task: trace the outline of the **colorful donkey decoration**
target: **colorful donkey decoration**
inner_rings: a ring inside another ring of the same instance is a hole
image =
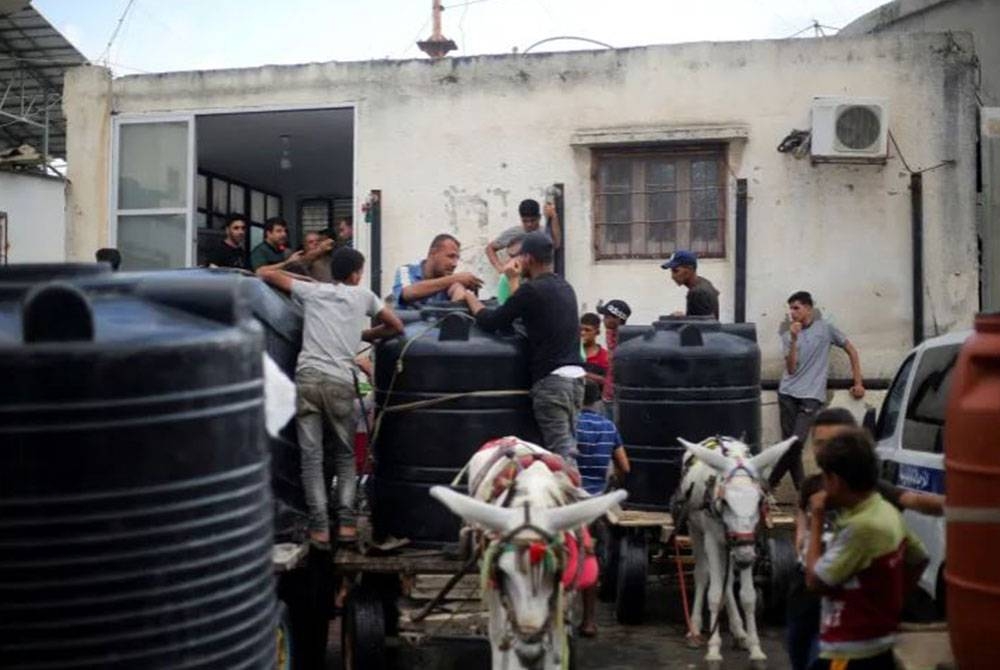
[[[695,644],[700,642],[703,605],[707,585],[711,632],[705,659],[712,667],[722,662],[720,651],[721,639],[718,630],[719,611],[724,596],[730,627],[738,645],[750,651],[750,659],[757,666],[767,661],[758,637],[755,618],[756,596],[752,571],[756,560],[756,540],[762,514],[768,509],[764,487],[768,473],[794,442],[794,437],[775,445],[752,458],[745,443],[730,437],[707,438],[699,444],[678,440],[687,449],[682,480],[672,502],[675,519],[687,518],[695,560],[695,594],[688,637]],[[746,618],[745,628],[734,594],[734,578],[738,575],[740,583],[740,599]]]
[[[596,583],[597,565],[585,526],[627,497],[623,490],[589,499],[579,488],[577,471],[565,468],[561,457],[513,436],[486,443],[469,462],[469,497],[442,486],[432,487],[431,494],[472,526],[485,532],[485,548],[481,560],[484,598],[489,606],[489,625],[493,669],[551,670],[568,667],[569,657],[566,629],[567,599],[576,591]]]

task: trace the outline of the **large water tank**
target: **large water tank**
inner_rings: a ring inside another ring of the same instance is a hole
[[[528,395],[530,380],[526,339],[512,332],[487,334],[475,326],[466,310],[424,309],[419,315],[402,313],[406,322],[405,336],[381,343],[376,350],[376,398],[382,418],[374,448],[376,466],[373,481],[373,508],[376,534],[409,538],[416,546],[436,546],[457,541],[460,520],[428,494],[430,486],[450,483],[482,443],[499,436],[514,435],[536,442],[539,438]],[[486,392],[500,392],[487,397],[465,394]],[[432,404],[401,409],[428,400]]]
[[[272,508],[263,417],[261,328],[247,310],[240,279],[234,277],[117,275],[71,266],[12,268],[0,269],[0,575],[0,665],[9,668],[268,668],[275,664],[275,601],[271,575]]]
[[[614,351],[616,421],[632,466],[628,482],[629,506],[641,509],[665,509],[679,481],[684,448],[677,441],[678,437],[695,442],[714,435],[727,435],[743,439],[755,452],[760,446],[761,421],[760,356],[753,324],[722,324],[712,321],[684,321],[663,319],[641,332],[635,331]]]
[[[1000,668],[1000,650],[996,644],[1000,631],[1000,563],[996,559],[1000,546],[1000,497],[997,492],[1000,485],[1000,451],[997,437],[1000,426],[1000,313],[979,315],[975,320],[975,333],[967,339],[957,361],[950,393],[945,427],[947,519],[945,580],[947,585],[946,603],[951,642],[957,667],[967,670]]]

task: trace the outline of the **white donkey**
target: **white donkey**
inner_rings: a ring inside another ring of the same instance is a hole
[[[486,602],[489,608],[489,633],[492,650],[492,667],[496,670],[556,670],[569,662],[565,620],[567,608],[565,587],[583,571],[584,551],[567,532],[584,526],[627,497],[624,491],[569,502],[581,494],[566,482],[558,457],[537,446],[512,437],[486,444],[469,462],[470,497],[438,485],[429,492],[473,527],[484,529],[488,543],[481,559]]]
[[[764,665],[766,658],[759,641],[755,618],[756,596],[752,571],[756,560],[756,541],[762,510],[767,504],[763,485],[769,472],[797,438],[790,438],[751,457],[747,445],[729,436],[705,439],[699,444],[678,440],[688,450],[684,460],[684,473],[672,505],[676,515],[687,518],[695,560],[695,591],[689,636],[694,644],[700,641],[704,600],[707,585],[711,633],[705,658],[711,667],[721,663],[721,637],[718,631],[719,610],[724,596],[731,631],[738,645],[750,651],[750,658],[756,667]],[[746,618],[745,628],[734,594],[734,577],[738,574],[740,582],[740,599]]]

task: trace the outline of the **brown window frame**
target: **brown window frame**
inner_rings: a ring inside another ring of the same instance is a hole
[[[634,147],[596,147],[591,149],[592,227],[594,260],[664,259],[677,249],[686,249],[696,252],[700,258],[725,258],[728,215],[728,144],[716,143],[646,145]],[[698,158],[714,158],[716,162],[718,209],[716,249],[700,249],[691,245],[691,224],[698,221],[690,218],[690,195],[692,191],[690,173],[691,160]],[[649,193],[675,193],[678,200],[676,207],[677,212],[687,211],[686,218],[655,222],[644,219],[635,219],[622,223],[607,222],[604,217],[604,197],[610,195],[629,195],[632,214],[645,211]],[[675,159],[675,188],[671,190],[635,190],[635,185],[643,182],[646,169],[642,159]],[[609,190],[600,180],[602,161],[622,158],[632,160],[632,173],[628,192]],[[651,243],[648,234],[649,226],[658,223],[671,223],[675,225],[673,242]],[[625,242],[611,243],[606,241],[607,226],[628,226],[628,249],[624,251],[608,247],[621,247]]]

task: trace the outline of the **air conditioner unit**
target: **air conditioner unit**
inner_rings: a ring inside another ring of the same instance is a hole
[[[888,99],[880,98],[815,97],[813,101],[812,112],[811,155],[815,161],[883,162],[887,155],[888,119]]]

